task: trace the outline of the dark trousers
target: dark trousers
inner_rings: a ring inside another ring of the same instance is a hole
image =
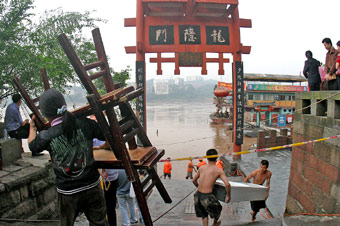
[[[107,213],[109,226],[115,226],[117,225],[116,216],[116,208],[115,210],[117,200],[116,195],[118,185],[118,181],[116,180],[114,181],[109,182],[111,183],[106,182],[106,187],[110,186],[109,187],[108,190],[104,190],[105,199],[106,203]]]
[[[70,195],[66,195],[58,193],[58,202],[60,222],[60,226],[73,226],[76,218],[80,212],[84,212],[85,215],[90,223],[90,226],[106,226],[106,209],[104,197],[103,192],[99,184],[96,187],[80,192]]]
[[[12,138],[21,139],[27,139],[29,135],[30,124],[28,123],[25,125],[20,127],[16,130],[12,131],[8,131],[8,135]]]
[[[320,83],[312,83],[308,85],[310,86],[309,87],[310,91],[319,91],[320,89]]]
[[[336,76],[337,85],[337,87],[338,85],[337,90],[340,90],[340,76]]]
[[[261,208],[266,208],[266,205],[265,200],[260,200],[262,201],[250,201],[251,207],[252,210],[256,213],[258,213],[259,212]]]
[[[338,77],[337,75],[337,79],[329,80],[328,83],[328,90],[338,90]]]

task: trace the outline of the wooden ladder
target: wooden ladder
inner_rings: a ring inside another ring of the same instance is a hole
[[[99,29],[95,28],[92,33],[98,59],[96,62],[87,65],[83,65],[65,34],[58,35],[58,39],[64,51],[76,72],[80,80],[89,94],[87,98],[90,104],[82,108],[75,110],[75,115],[89,115],[93,113],[96,117],[99,125],[112,151],[102,150],[94,151],[94,156],[97,166],[101,168],[124,168],[133,185],[143,218],[146,225],[153,225],[146,199],[146,195],[155,185],[166,204],[172,201],[158,175],[155,168],[157,162],[164,154],[164,150],[159,150],[153,147],[144,130],[137,118],[130,105],[129,101],[143,94],[142,89],[135,90],[133,87],[121,88],[116,89],[115,85],[112,78]],[[104,79],[104,83],[107,93],[101,96],[91,80],[101,77]],[[147,171],[148,175],[141,183],[136,169],[143,169]],[[100,70],[90,76],[87,71],[97,68]],[[137,146],[136,137],[141,141],[141,146]],[[121,117],[119,119],[115,110],[120,113]],[[107,121],[104,115],[103,111],[106,111]]]

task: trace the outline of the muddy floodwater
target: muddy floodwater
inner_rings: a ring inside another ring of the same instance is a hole
[[[208,149],[213,148],[217,149],[219,153],[232,153],[232,143],[231,132],[225,124],[213,124],[209,118],[209,115],[216,110],[215,106],[212,99],[193,100],[182,100],[176,101],[172,100],[156,101],[147,101],[147,133],[152,145],[165,150],[165,157],[176,158],[196,156],[203,156]],[[172,178],[176,179],[181,179],[185,178],[186,172],[187,161],[181,161],[179,162],[173,162]],[[252,144],[257,142],[255,138],[249,138],[245,137],[242,150],[248,150]],[[23,145],[25,152],[29,152],[27,144],[27,140],[23,140]],[[158,168],[158,173],[162,175],[163,163],[159,163]],[[21,107],[21,111],[23,119],[27,118],[24,113]],[[194,164],[197,165],[197,160],[194,160]],[[5,109],[1,109],[3,112]]]
[[[208,148],[213,148],[217,149],[219,153],[232,153],[232,136],[231,132],[225,124],[213,124],[209,118],[209,114],[215,111],[215,107],[212,103],[212,99],[202,99],[204,100],[186,101],[155,101],[147,103],[147,134],[154,147],[165,149],[165,157],[176,158],[195,156],[203,156]],[[186,168],[188,161],[172,162],[173,167],[172,176],[175,179],[184,179],[186,175]],[[245,137],[244,141],[243,150],[248,150],[253,143],[256,143],[256,138],[249,138]],[[163,166],[163,162],[158,165],[158,173],[162,175]],[[195,166],[198,161],[194,159]]]

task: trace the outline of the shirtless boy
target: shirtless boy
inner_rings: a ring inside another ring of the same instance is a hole
[[[221,221],[218,221],[221,213],[222,207],[216,197],[212,193],[215,182],[219,177],[224,182],[226,189],[227,193],[227,197],[225,201],[227,204],[230,200],[230,185],[226,176],[222,169],[216,166],[217,157],[213,158],[208,158],[208,164],[200,167],[199,168],[192,181],[197,188],[198,186],[198,191],[195,193],[194,198],[196,216],[202,218],[203,226],[208,226],[208,215],[215,220],[211,226],[217,226],[221,224]],[[214,149],[209,149],[206,153],[207,156],[213,155],[217,155],[217,151]],[[199,184],[197,181],[199,178]]]
[[[256,215],[259,211],[262,208],[266,208],[265,200],[267,199],[269,195],[270,185],[270,179],[272,175],[272,173],[268,170],[269,162],[266,160],[262,160],[260,166],[260,168],[254,171],[250,174],[244,179],[244,182],[248,183],[250,179],[254,177],[253,182],[255,184],[263,185],[266,180],[267,180],[266,185],[268,189],[265,199],[260,201],[251,201],[251,207],[252,211],[250,213],[252,217],[251,222],[254,222],[256,219]]]

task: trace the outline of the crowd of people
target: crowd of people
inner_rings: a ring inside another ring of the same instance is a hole
[[[329,90],[340,90],[340,41],[336,42],[337,49],[334,48],[332,42],[330,38],[323,38],[322,42],[326,50],[327,50],[325,62],[324,66],[321,66],[321,62],[313,58],[313,54],[310,50],[306,51],[305,55],[307,59],[305,62],[303,73],[308,80],[309,89],[310,91]]]
[[[59,219],[61,226],[69,226],[74,225],[75,220],[80,213],[84,213],[91,225],[117,225],[116,212],[116,203],[119,204],[123,225],[127,226],[138,223],[137,212],[139,208],[130,181],[129,181],[124,169],[102,169],[102,176],[103,186],[101,186],[99,170],[94,166],[93,149],[95,149],[107,146],[105,142],[105,138],[96,121],[89,118],[76,118],[71,112],[67,111],[66,102],[62,93],[57,90],[52,88],[44,92],[41,96],[39,102],[40,110],[44,117],[50,122],[51,126],[46,130],[42,130],[38,134],[34,115],[31,121],[27,120],[23,121],[20,115],[21,96],[18,94],[13,95],[13,103],[9,105],[6,111],[5,122],[6,129],[11,138],[23,139],[27,138],[30,151],[32,152],[32,156],[40,155],[42,151],[47,150],[51,157],[52,165],[56,178],[56,186],[58,202]],[[144,222],[140,213],[139,222]],[[140,172],[140,177],[144,177],[144,172]]]
[[[144,223],[141,213],[138,220],[136,211],[140,212],[134,193],[134,189],[129,180],[124,169],[104,169],[98,170],[95,166],[95,161],[93,155],[93,150],[108,147],[104,135],[95,118],[77,118],[67,110],[66,102],[61,92],[52,88],[45,91],[40,97],[39,104],[41,112],[51,125],[48,129],[37,132],[34,114],[31,121],[27,120],[23,121],[20,115],[19,108],[21,104],[21,97],[18,93],[13,96],[13,102],[6,111],[5,123],[9,136],[19,139],[28,139],[29,148],[33,156],[37,156],[43,151],[48,151],[50,155],[53,169],[56,176],[56,185],[60,226],[67,226],[74,225],[75,220],[80,213],[84,213],[91,225],[117,225],[116,212],[116,202],[119,206],[123,225],[128,226],[139,222]],[[231,200],[230,185],[224,171],[223,162],[219,158],[216,149],[209,149],[206,154],[208,158],[207,162],[200,157],[196,166],[192,160],[188,161],[186,179],[192,179],[193,184],[199,188],[194,197],[196,216],[202,218],[203,225],[208,225],[208,216],[214,219],[213,225],[221,225],[219,219],[222,208],[216,197],[211,193],[217,179],[221,178],[225,185],[227,194],[226,203]],[[261,162],[261,167],[244,179],[247,183],[253,176],[255,184],[263,184],[267,179],[268,193],[271,173],[267,170],[269,162]],[[168,157],[164,165],[164,179],[171,179],[172,163]],[[259,209],[265,206],[264,201],[251,204],[253,222]],[[145,177],[145,172],[139,171],[140,178]]]
[[[202,158],[198,158],[199,163],[198,161],[197,165],[194,165],[191,159],[189,161],[187,167],[187,173],[185,179],[193,179],[193,171],[197,172],[200,167],[207,164]],[[165,162],[163,166],[163,176],[165,180],[167,176],[170,180],[171,178],[171,174],[172,168],[171,159],[172,158],[168,157]],[[223,161],[219,159],[216,163],[216,167],[217,166],[223,170],[224,170]]]

